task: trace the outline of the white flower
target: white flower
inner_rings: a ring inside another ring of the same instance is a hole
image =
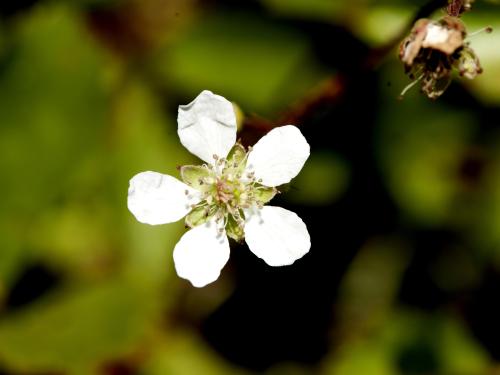
[[[186,216],[186,225],[192,228],[184,234],[176,245],[173,253],[176,270],[179,276],[188,280],[196,287],[202,287],[216,280],[229,257],[229,245],[228,236],[240,242],[244,237],[250,250],[269,265],[274,266],[290,265],[310,250],[310,239],[305,223],[294,213],[279,207],[263,206],[278,192],[276,186],[290,182],[301,170],[310,153],[309,145],[297,127],[290,125],[274,128],[247,151],[236,140],[236,117],[232,104],[224,98],[204,90],[194,101],[187,105],[179,107],[178,120],[178,133],[182,144],[192,153],[207,163],[201,166],[181,166],[182,182],[170,176],[149,171],[139,173],[131,179],[128,194],[128,208],[140,222],[152,225],[174,222]]]

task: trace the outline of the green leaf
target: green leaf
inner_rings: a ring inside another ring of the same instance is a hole
[[[263,115],[278,111],[288,104],[300,98],[304,92],[311,89],[315,84],[326,76],[324,69],[312,54],[307,39],[292,28],[269,21],[263,17],[256,17],[249,13],[217,11],[207,13],[197,22],[192,24],[176,41],[161,53],[155,61],[154,66],[159,75],[160,80],[179,88],[188,96],[197,96],[201,87],[209,87],[215,92],[223,93],[239,103],[245,103],[245,110]],[[301,65],[309,68],[296,70]]]
[[[78,290],[72,289],[66,290],[33,304],[16,314],[5,317],[0,324],[0,354],[3,365],[17,373],[72,373],[94,368],[105,361],[124,356],[142,345],[147,333],[153,326],[157,311],[155,299],[149,288],[128,279],[122,279]]]
[[[204,206],[199,206],[195,208],[186,216],[185,221],[186,225],[192,228],[193,227],[206,223],[209,219],[213,217],[217,211],[217,205],[202,205]]]
[[[458,109],[451,111],[439,106],[416,92],[410,100],[403,100],[397,107],[390,102],[389,95],[382,95],[390,104],[382,106],[379,122],[380,130],[378,150],[384,176],[391,193],[405,215],[420,223],[431,226],[441,225],[448,220],[456,221],[458,212],[454,212],[457,207],[457,195],[462,191],[458,179],[449,177],[459,170],[474,130],[474,121],[470,113]],[[384,80],[392,80],[394,76],[390,75]],[[401,127],[402,122],[405,126]]]
[[[190,375],[194,374],[213,375],[249,375],[249,372],[232,364],[212,349],[202,337],[193,330],[179,329],[177,326],[164,340],[156,340],[154,344],[154,350],[146,356],[144,366],[138,373],[142,375]]]
[[[446,370],[442,373],[453,374],[484,374],[488,373],[489,361],[487,352],[473,337],[461,321],[453,318],[449,318],[443,321],[442,336],[441,340],[442,344],[439,347],[443,365],[441,366]]]
[[[208,191],[212,187],[210,182],[214,179],[213,172],[208,169],[209,168],[202,166],[198,166],[189,165],[185,166],[182,166],[180,171],[182,180],[188,185],[198,190],[203,191]]]
[[[9,28],[8,34],[0,36],[0,52],[1,58],[0,89],[0,169],[2,173],[0,196],[4,197],[0,202],[1,251],[0,260],[1,289],[6,290],[26,261],[40,246],[32,232],[37,230],[40,219],[52,206],[61,206],[61,202],[67,202],[69,195],[78,189],[70,183],[71,177],[89,155],[96,155],[96,149],[103,143],[103,135],[108,129],[106,121],[108,114],[107,105],[109,98],[102,81],[101,71],[108,69],[104,55],[83,25],[81,16],[66,6],[57,6],[55,2],[46,7],[35,7],[25,14],[15,27]],[[91,188],[81,186],[82,190],[92,196]],[[89,178],[92,182],[100,181],[95,173]],[[101,166],[107,162],[109,156],[99,161]],[[1,33],[7,32],[7,28],[3,27]]]

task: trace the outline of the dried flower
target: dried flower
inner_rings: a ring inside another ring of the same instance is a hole
[[[405,71],[413,82],[405,88],[401,94],[402,97],[406,91],[417,83],[421,81],[421,89],[429,98],[434,99],[442,95],[451,82],[453,69],[457,71],[461,76],[472,79],[482,72],[478,57],[465,39],[467,34],[465,26],[458,17],[446,16],[439,20],[421,19],[416,22],[409,36],[400,45],[399,56],[405,67]]]

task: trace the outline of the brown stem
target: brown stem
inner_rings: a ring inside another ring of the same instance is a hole
[[[450,0],[446,10],[449,16],[458,17],[464,10],[465,1],[463,0]]]

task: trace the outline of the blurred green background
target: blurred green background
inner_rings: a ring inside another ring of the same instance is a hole
[[[429,101],[413,89],[402,102],[396,98],[408,81],[397,58],[397,43],[368,68],[366,62],[374,51],[405,35],[411,19],[425,2],[406,0],[262,0],[258,1],[144,0],[28,0],[1,3],[0,38],[0,374],[142,374],[311,374],[368,375],[421,374],[476,375],[500,373],[500,153],[500,3],[479,0],[463,18],[470,32],[491,25],[495,32],[471,37],[471,45],[480,58],[485,72],[474,81],[456,80],[440,100]],[[127,181],[139,171],[152,170],[178,176],[177,166],[198,161],[181,146],[176,134],[176,109],[207,88],[237,103],[247,117],[241,130],[243,141],[250,144],[268,130],[293,118],[311,143],[312,155],[301,173],[275,203],[299,213],[310,229],[313,244],[310,253],[291,267],[274,269],[266,266],[242,245],[233,244],[231,258],[218,281],[200,290],[175,275],[171,251],[184,231],[183,223],[153,227],[138,223],[126,208]],[[338,86],[335,95],[308,112],[288,117],[289,111],[315,95],[331,80]]]

